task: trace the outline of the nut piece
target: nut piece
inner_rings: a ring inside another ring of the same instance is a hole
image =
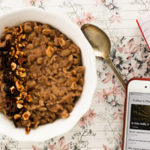
[[[16,74],[21,77],[24,78],[22,77],[26,77],[26,70],[23,68],[19,68],[16,70]]]
[[[15,55],[15,48],[13,47],[11,47],[11,52],[10,50],[9,54],[14,57]]]
[[[18,101],[22,98],[19,96],[14,98],[17,100]]]
[[[16,86],[19,92],[23,92],[24,90],[24,86],[19,83],[19,81],[16,81]]]
[[[17,108],[19,109],[23,108],[23,105],[21,104],[17,104]]]
[[[20,42],[22,38],[23,40],[26,39],[26,34],[21,34],[18,38],[20,39],[18,41]]]
[[[27,95],[26,100],[29,102],[33,101],[32,100],[31,95]]]
[[[12,95],[15,91],[15,86],[11,86],[13,87],[10,87],[10,91]]]
[[[30,127],[28,126],[26,126],[26,129],[25,134],[29,134],[30,131]]]
[[[26,60],[26,58],[22,57],[21,56],[18,60],[19,65],[22,65]]]
[[[27,92],[22,92],[21,91],[20,96],[22,99],[26,98],[27,94]]]
[[[22,104],[23,102],[23,100],[19,100],[15,102],[17,103],[15,104]]]
[[[16,63],[12,62],[11,65],[12,71],[14,71],[15,70],[17,66]]]
[[[20,114],[16,114],[15,113],[14,118],[16,120],[22,117],[21,116]]]
[[[18,58],[18,56],[22,56],[20,57],[24,56],[24,52],[22,51],[17,50],[16,53],[15,57]]]
[[[30,116],[31,115],[29,111],[26,111],[22,116],[24,120],[28,120]]]
[[[51,57],[53,54],[54,53],[54,49],[50,46],[49,45],[46,51],[46,55],[49,57]]]

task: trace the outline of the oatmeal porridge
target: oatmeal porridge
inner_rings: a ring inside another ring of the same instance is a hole
[[[5,30],[1,36],[0,43],[0,50],[1,54],[0,63],[0,111],[6,115],[9,119],[13,121],[16,127],[26,127],[26,133],[28,134],[31,128],[36,128],[41,125],[54,122],[57,118],[67,118],[72,111],[74,107],[77,100],[78,100],[82,93],[84,82],[84,73],[85,69],[82,63],[82,60],[80,48],[70,39],[65,35],[58,30],[54,28],[49,25],[36,22],[27,21],[17,26],[11,27],[6,27]]]

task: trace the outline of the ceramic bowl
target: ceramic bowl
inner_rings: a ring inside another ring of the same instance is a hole
[[[0,17],[0,36],[4,30],[4,27],[17,25],[23,22],[28,21],[37,21],[39,22],[48,24],[58,29],[63,33],[65,34],[77,44],[81,49],[83,65],[85,66],[85,83],[83,89],[82,95],[76,104],[69,118],[65,119],[59,119],[57,120],[53,123],[51,123],[44,125],[39,126],[37,129],[31,129],[31,131],[29,135],[25,135],[25,129],[23,128],[16,128],[13,123],[13,122],[9,120],[2,114],[0,114],[0,133],[4,134],[18,141],[26,141],[41,142],[49,139],[56,136],[63,134],[73,128],[84,114],[87,112],[91,104],[96,85],[96,72],[95,57],[93,53],[93,51],[89,43],[88,43],[79,27],[73,23],[65,16],[60,13],[53,11],[55,10],[46,11],[41,9],[35,8],[26,8],[22,9],[19,9],[8,13]]]

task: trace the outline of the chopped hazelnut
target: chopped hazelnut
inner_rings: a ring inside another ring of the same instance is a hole
[[[21,104],[17,104],[17,108],[19,109],[23,108],[23,105]]]
[[[19,68],[16,70],[16,74],[21,77],[26,77],[26,72],[24,71],[27,71],[23,68]]]
[[[16,82],[18,80],[14,75],[14,82]]]
[[[30,127],[28,126],[26,126],[26,130],[25,134],[29,134],[30,130]]]
[[[23,34],[22,37],[22,39],[26,39],[26,34]]]
[[[17,100],[18,101],[22,98],[19,96],[14,98]]]
[[[12,62],[11,65],[12,71],[14,71],[15,70],[17,66],[16,63]]]
[[[20,73],[20,77],[24,78],[25,76],[26,78],[26,72],[22,72],[24,73]]]
[[[24,52],[22,51],[17,50],[16,53],[17,56],[24,56]]]
[[[24,103],[24,108],[28,109],[29,107],[30,106],[26,103]]]
[[[18,60],[19,65],[22,65],[26,60],[26,58],[22,57],[21,56]]]
[[[32,100],[31,95],[27,95],[26,100],[29,102],[33,101]]]
[[[21,92],[20,95],[20,96],[23,100],[27,95],[27,92]]]
[[[11,51],[8,53],[12,56],[15,56],[15,48],[13,47],[11,47]]]
[[[15,113],[14,118],[16,120],[22,117],[21,116],[20,114],[16,114]]]
[[[21,51],[21,47],[19,47],[18,41],[17,38],[15,42],[17,43],[15,43],[16,53],[17,51],[20,52]]]
[[[22,116],[24,120],[28,120],[30,116],[31,115],[29,111],[26,111]]]
[[[26,42],[22,42],[21,44],[23,48],[24,47],[26,46]]]
[[[13,87],[10,87],[10,92],[13,94],[15,91],[15,86],[11,86]]]
[[[16,81],[16,86],[18,90],[18,91],[22,92],[24,90],[24,86],[19,83],[19,81]]]
[[[19,43],[18,45],[19,47],[23,47],[22,44]]]
[[[22,104],[23,102],[23,100],[19,100],[15,102],[17,103],[15,104]]]

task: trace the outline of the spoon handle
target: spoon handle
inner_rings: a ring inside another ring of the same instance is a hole
[[[114,72],[115,74],[118,78],[121,83],[123,88],[124,88],[124,91],[126,89],[126,85],[124,81],[119,73],[116,68],[113,64],[110,58],[109,58],[105,60],[107,61],[107,62]]]

